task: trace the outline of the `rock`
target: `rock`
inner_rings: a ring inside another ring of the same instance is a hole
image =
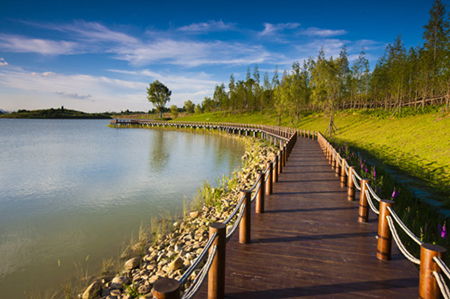
[[[154,275],[149,278],[149,283],[152,284],[153,284],[161,277],[157,275]]]
[[[102,290],[102,284],[100,280],[98,280],[91,284],[85,291],[82,296],[82,299],[92,299],[97,298],[99,297]]]
[[[193,212],[191,212],[190,215],[191,218],[197,218],[199,216],[199,212],[197,211]]]
[[[111,289],[122,289],[124,285],[128,284],[130,283],[130,279],[128,277],[124,276],[118,276],[114,278],[111,283]]]
[[[149,285],[141,285],[140,287],[139,285],[138,292],[138,293],[142,294],[146,294],[150,292],[151,289]]]
[[[169,264],[169,270],[172,271],[178,270],[183,264],[183,259],[179,257],[174,260],[174,261]]]
[[[124,266],[124,269],[129,271],[138,267],[140,263],[140,258],[136,258],[138,257],[134,258],[133,258],[127,261]]]
[[[120,294],[122,294],[120,290],[116,289],[114,291],[113,289],[110,293],[111,296],[115,296],[118,297],[122,295]]]

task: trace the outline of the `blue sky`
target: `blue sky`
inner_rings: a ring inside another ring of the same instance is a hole
[[[322,45],[327,56],[337,56],[342,46],[346,44],[350,60],[356,59],[363,46],[372,68],[387,45],[401,33],[406,48],[422,43],[423,27],[428,21],[433,0],[371,1],[215,1],[120,1],[70,0],[38,1],[2,0],[0,11],[0,109],[11,111],[19,109],[35,109],[64,107],[89,112],[117,111],[129,109],[146,111],[153,108],[146,98],[146,87],[157,78],[172,90],[170,105],[182,106],[187,99],[199,104],[205,96],[212,96],[216,84],[228,84],[230,75],[234,73],[236,80],[245,79],[247,68],[259,67],[261,80],[266,70],[271,78],[276,65],[281,73],[285,69],[289,70],[294,61],[300,62],[311,56],[316,57]]]

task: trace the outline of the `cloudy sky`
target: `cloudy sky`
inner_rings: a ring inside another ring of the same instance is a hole
[[[228,84],[230,75],[234,73],[236,80],[245,79],[247,68],[258,65],[262,77],[266,70],[271,78],[276,65],[279,70],[290,69],[294,61],[300,62],[311,56],[316,57],[322,45],[327,56],[338,55],[341,48],[346,44],[351,61],[364,47],[372,68],[388,43],[392,43],[398,34],[402,35],[405,46],[410,47],[422,43],[423,26],[427,23],[433,0],[321,1],[244,1],[185,1],[167,0],[163,1],[67,0],[2,0],[0,11],[0,109],[11,111],[19,109],[35,109],[64,107],[89,112],[116,111],[129,109],[146,111],[153,108],[146,98],[146,87],[157,78],[172,90],[171,104],[182,106],[187,99],[199,104],[205,96],[212,96],[216,84]]]

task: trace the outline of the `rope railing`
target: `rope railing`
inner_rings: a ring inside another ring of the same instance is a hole
[[[223,223],[226,224],[228,224],[237,213],[239,211],[240,207],[244,201],[245,200],[245,196],[243,195],[240,200],[238,204],[235,207],[233,211]]]
[[[423,242],[409,230],[409,229],[401,220],[395,212],[391,207],[387,207],[388,211],[389,209],[390,214],[395,220],[397,223],[410,238],[420,246],[424,243]]]
[[[436,271],[432,271],[433,275],[434,276],[439,287],[439,289],[444,299],[450,299],[450,292],[446,284],[445,283],[444,279],[441,274]]]
[[[391,216],[388,216],[386,217],[389,225],[389,228],[393,237],[394,241],[396,242],[397,246],[404,256],[410,261],[418,265],[420,265],[420,260],[416,258],[411,254],[407,251],[400,239],[397,233],[397,231],[394,225],[394,223]]]
[[[200,289],[206,277],[206,275],[209,271],[217,251],[217,246],[215,245],[210,249],[212,249],[205,264],[202,268],[198,274],[198,275],[194,280],[193,284],[189,287],[183,296],[182,299],[190,299],[194,297]]]
[[[241,206],[240,212],[237,219],[234,223],[229,231],[226,236],[226,237],[227,243],[231,237],[236,230],[239,225],[244,213],[245,208],[245,204]]]
[[[379,211],[375,206],[369,193],[368,190],[365,190],[365,194],[366,194],[367,201],[371,209],[375,214],[379,215]],[[368,184],[365,185],[368,186]]]
[[[446,251],[446,249],[438,245],[424,243],[415,235],[411,231],[401,220],[395,212],[393,208],[394,200],[382,200],[375,192],[370,184],[370,180],[361,178],[352,166],[351,167],[346,159],[342,164],[341,187],[348,187],[348,201],[355,200],[354,189],[360,190],[359,216],[357,221],[362,222],[368,222],[368,205],[375,214],[379,215],[378,221],[377,250],[376,257],[381,260],[389,260],[391,257],[391,240],[393,239],[400,251],[409,261],[420,266],[419,295],[420,298],[440,298],[441,294],[446,298],[449,298],[450,292],[440,272],[441,270],[449,280],[450,278],[450,270],[442,259]],[[411,239],[421,247],[420,259],[413,256],[405,247],[398,234],[395,222]],[[322,134],[318,133],[318,141],[326,157],[329,161],[332,167],[335,168],[336,164],[333,160],[335,150]],[[375,205],[374,200],[379,201],[379,210]]]
[[[442,259],[437,256],[434,256],[433,259],[434,262],[439,266],[442,271],[447,277],[449,280],[450,278],[450,270],[447,265],[446,265]]]
[[[370,184],[367,184],[367,188],[370,193],[373,197],[375,199],[379,202],[381,201],[380,197],[377,195],[371,187]]]
[[[212,234],[214,235],[210,238],[202,251],[199,255],[185,272],[179,280],[178,280],[180,284],[184,284],[193,272],[204,258],[211,247],[217,236],[217,234]]]
[[[361,186],[357,183],[356,174],[355,176],[356,172],[353,172],[352,174],[353,180],[352,180],[356,189],[360,191],[361,190]]]

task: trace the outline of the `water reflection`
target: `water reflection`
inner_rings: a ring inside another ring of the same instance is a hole
[[[165,143],[170,136],[166,136],[169,134],[165,134],[164,131],[156,129],[154,132],[153,137],[150,141],[150,158],[149,156],[150,171],[157,174],[161,172],[167,165],[170,157],[170,150],[171,146]]]

